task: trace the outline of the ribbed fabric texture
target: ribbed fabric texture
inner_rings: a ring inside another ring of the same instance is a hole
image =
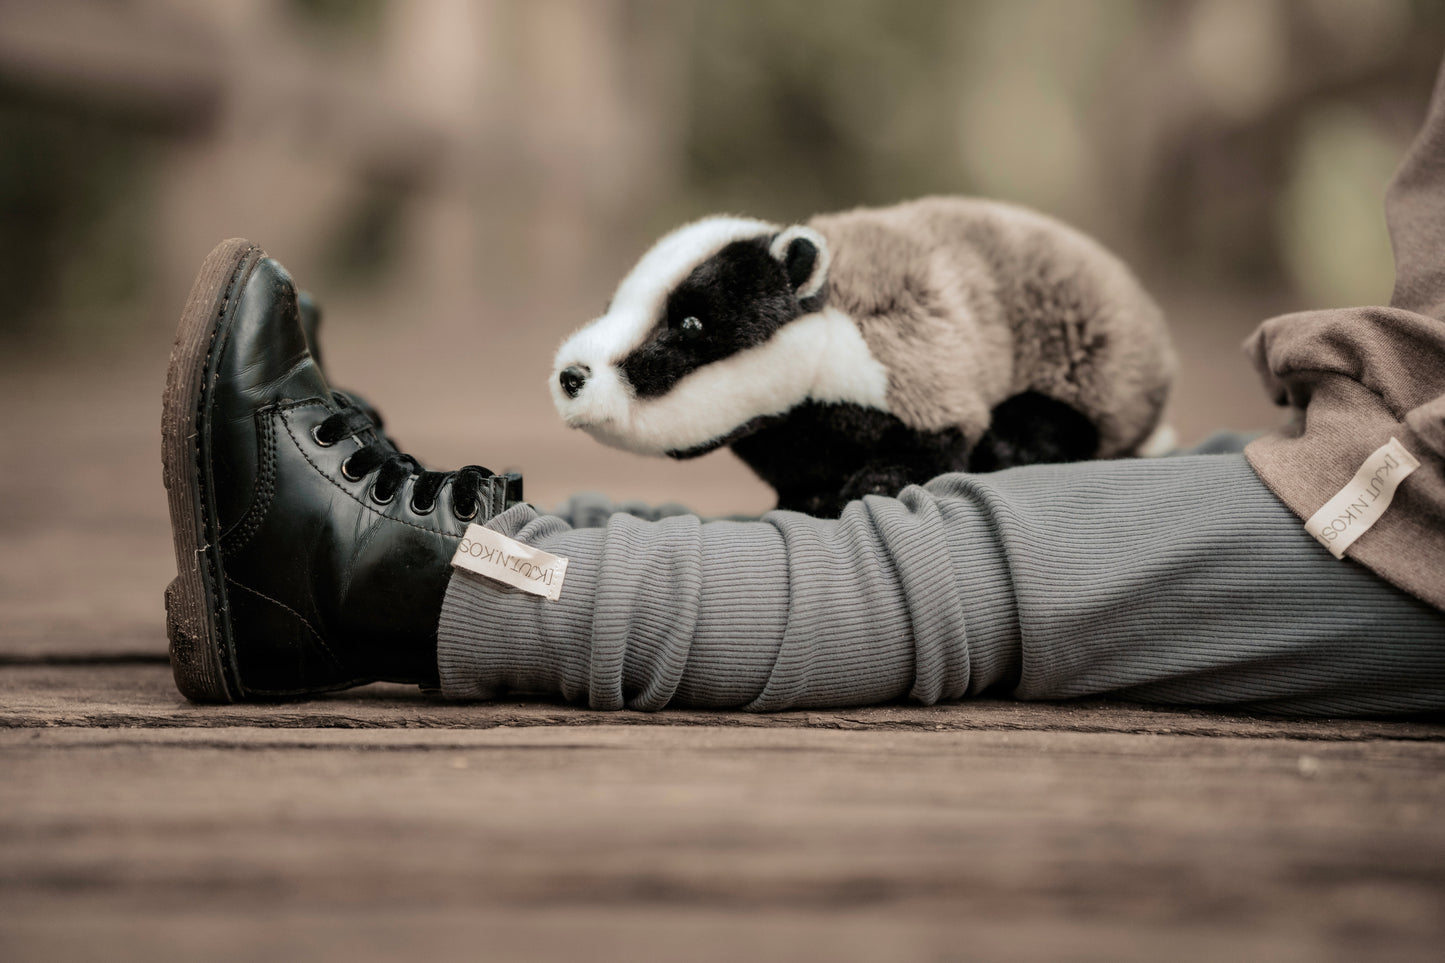
[[[1310,715],[1445,710],[1445,616],[1348,561],[1338,561],[1303,531],[1300,521],[1263,486],[1239,454],[1030,467],[986,475],[946,475],[893,499],[872,497],[850,505],[839,521],[775,511],[756,521],[704,521],[683,513],[652,520],[574,503],[572,519],[605,525],[586,529],[521,505],[492,520],[490,527],[570,560],[560,601],[545,601],[464,573],[454,573],[440,616],[439,669],[447,696],[484,699],[512,691],[556,693],[596,708],[736,707],[759,711],[863,705],[905,699],[929,703],[992,691],[1032,700],[1105,694],[1154,703],[1241,706]]]

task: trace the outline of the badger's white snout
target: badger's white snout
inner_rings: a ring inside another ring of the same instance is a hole
[[[565,364],[559,361],[552,379],[552,393],[558,412],[567,426],[585,431],[595,439],[610,446],[645,454],[662,454],[666,452],[640,439],[633,428],[635,400],[623,374],[614,364],[572,361]]]
[[[598,440],[608,445],[651,454],[658,453],[649,446],[639,445],[629,430],[633,393],[616,362],[599,348],[589,326],[562,345],[555,358],[549,388],[559,416],[568,427],[584,430]]]
[[[559,415],[569,427],[582,428],[605,422],[616,422],[625,412],[630,395],[621,374],[614,365],[599,361],[567,358],[558,360],[551,375],[550,390]]]

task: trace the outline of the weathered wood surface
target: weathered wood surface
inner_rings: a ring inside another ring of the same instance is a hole
[[[162,665],[0,666],[0,959],[253,959],[302,953],[324,959],[433,954],[446,958],[767,959],[1129,958],[1436,959],[1445,933],[1445,727],[1428,722],[1311,722],[1151,710],[1105,703],[1034,707],[1001,702],[760,717],[710,713],[596,714],[549,703],[449,706],[394,685],[295,705],[199,709],[179,700]]]
[[[788,712],[766,715],[711,711],[623,712],[597,713],[545,700],[492,703],[449,703],[408,686],[380,684],[299,702],[256,705],[194,706],[178,695],[163,663],[85,664],[6,664],[0,659],[0,728],[69,727],[134,728],[201,728],[258,727],[322,729],[422,728],[483,729],[502,727],[717,727],[915,731],[1015,731],[1089,732],[1303,740],[1327,742],[1366,740],[1445,741],[1445,724],[1435,720],[1305,719],[1234,714],[1188,709],[1164,709],[1103,700],[1035,704],[983,699],[929,707],[903,705],[841,710]]]

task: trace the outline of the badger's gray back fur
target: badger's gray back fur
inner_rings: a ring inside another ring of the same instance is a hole
[[[909,426],[930,431],[958,425],[971,443],[984,433],[993,407],[1006,398],[1031,389],[1079,409],[1094,421],[1100,432],[1099,458],[1132,453],[1155,428],[1175,369],[1160,309],[1120,260],[1088,237],[1057,221],[1011,204],[937,196],[889,207],[816,216],[807,223],[826,238],[832,253],[828,302],[854,319],[871,351],[889,373],[888,410]]]

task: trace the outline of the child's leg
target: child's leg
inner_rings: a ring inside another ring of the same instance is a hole
[[[897,499],[869,497],[833,522],[780,511],[755,522],[707,522],[683,515],[652,522],[618,514],[605,528],[579,529],[519,506],[490,525],[570,560],[561,600],[549,602],[458,573],[451,580],[441,616],[439,662],[444,690],[454,697],[486,697],[514,689],[555,692],[596,707],[733,706],[757,710],[869,704],[905,698],[931,702],[994,690],[1033,700],[1105,694],[1157,703],[1239,705],[1303,713],[1373,713],[1445,709],[1445,616],[1315,543],[1237,454],[1030,467],[988,475],[946,475]]]

